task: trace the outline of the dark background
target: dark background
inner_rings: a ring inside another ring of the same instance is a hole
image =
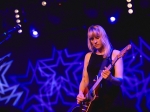
[[[143,111],[147,112],[150,110],[149,83],[150,79],[149,78],[150,73],[149,70],[150,55],[149,51],[150,47],[150,39],[149,41],[150,33],[150,0],[132,0],[131,2],[133,6],[133,14],[128,14],[127,1],[125,0],[81,0],[47,0],[47,4],[44,8],[41,4],[42,0],[2,0],[0,6],[0,35],[8,31],[16,25],[16,20],[14,10],[19,9],[20,18],[23,32],[20,34],[16,31],[12,33],[10,37],[5,41],[6,37],[2,36],[0,38],[0,62],[1,66],[0,73],[1,73],[0,80],[0,100],[1,108],[11,110],[14,108],[28,112],[32,111],[39,112],[56,112],[62,109],[66,112],[66,111],[70,112],[72,108],[76,105],[76,97],[78,90],[78,86],[81,78],[84,55],[89,51],[87,47],[87,30],[90,25],[95,24],[101,25],[106,31],[114,47],[115,48],[120,50],[130,43],[133,44],[132,50],[124,57],[125,69],[125,80],[122,87],[125,94],[125,104],[126,108],[141,112]],[[31,29],[34,28],[39,32],[39,37],[34,39],[31,35]],[[110,16],[116,16],[116,23],[110,23],[109,21]]]

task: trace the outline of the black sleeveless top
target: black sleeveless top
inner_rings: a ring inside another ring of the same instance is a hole
[[[104,79],[101,80],[103,81],[101,81],[99,86],[101,87],[98,90],[98,95],[99,97],[97,101],[95,101],[95,103],[97,107],[94,107],[94,109],[98,109],[99,110],[94,110],[94,112],[104,111],[109,110],[114,110],[111,108],[122,106],[123,102],[122,95],[121,87],[119,86],[117,86],[113,84],[108,80]],[[99,70],[103,70],[105,65],[107,67],[110,64],[112,60],[111,61],[112,57],[111,59],[112,54],[110,57],[104,59],[102,55],[97,55],[96,53],[92,53],[90,58],[89,63],[87,67],[87,71],[89,76],[89,88],[91,88],[94,83],[93,79],[95,79],[99,72]],[[111,69],[111,73],[114,77],[114,68]],[[102,66],[101,65],[103,60],[105,60],[106,64]]]

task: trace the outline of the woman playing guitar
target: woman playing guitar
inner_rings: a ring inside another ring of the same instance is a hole
[[[88,30],[87,37],[88,47],[90,51],[85,55],[83,73],[82,79],[79,86],[79,92],[77,96],[77,103],[81,105],[80,110],[82,112],[121,112],[121,109],[123,105],[123,100],[121,86],[123,78],[123,60],[121,56],[114,64],[111,68],[107,68],[108,65],[112,63],[112,62],[117,56],[120,52],[119,50],[113,49],[113,48],[105,31],[102,26],[98,25],[93,25],[88,28]],[[93,85],[101,76],[102,78],[98,86]],[[104,60],[105,60],[105,64],[103,66],[101,65],[103,61]],[[92,89],[89,91],[90,87]]]

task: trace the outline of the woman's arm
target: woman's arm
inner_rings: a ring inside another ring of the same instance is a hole
[[[82,79],[79,86],[79,92],[77,96],[77,102],[78,104],[85,99],[84,95],[85,95],[89,81],[88,73],[87,72],[87,68],[89,60],[91,54],[89,53],[88,53],[85,55],[84,64],[83,70]]]
[[[114,66],[115,72],[115,74],[113,78],[112,76],[111,82],[117,85],[121,85],[122,84],[123,74],[123,58],[119,58],[121,59],[118,59]],[[113,59],[121,52],[117,50],[114,50],[113,55]]]
[[[107,67],[105,71],[104,69],[103,71],[102,75],[103,73],[103,78],[108,79],[106,80],[111,80],[109,81],[115,85],[119,85],[118,86],[122,84],[123,74],[123,59],[121,58],[119,58],[115,64],[114,66],[115,72],[114,76],[113,77],[108,69],[107,71]],[[112,60],[121,52],[118,50],[114,50],[112,56]]]
[[[79,92],[80,92],[84,93],[86,88],[87,88],[89,81],[88,73],[87,72],[87,68],[89,61],[89,59],[91,55],[91,53],[88,53],[85,55],[84,64],[82,76],[82,79],[79,86]]]

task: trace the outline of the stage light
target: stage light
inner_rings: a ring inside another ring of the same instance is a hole
[[[127,2],[131,2],[131,0],[126,0]]]
[[[14,10],[15,13],[19,13],[19,10],[17,9]]]
[[[36,38],[40,35],[39,34],[36,30],[32,29],[34,30],[31,30],[31,36],[35,38]]]
[[[128,8],[132,8],[132,4],[130,3],[128,3],[127,6]]]
[[[20,29],[19,31],[18,29],[18,33],[22,33],[22,29]]]
[[[18,18],[20,18],[20,14],[18,13],[21,12],[17,9],[14,10],[16,21],[16,22],[21,28],[21,20]],[[22,29],[20,29],[19,28],[18,33],[22,33]]]
[[[134,13],[133,12],[131,0],[127,0],[127,4],[128,12],[130,14]]]
[[[110,24],[115,24],[116,22],[116,17],[114,16],[109,17],[109,20],[108,20]]]
[[[16,23],[20,23],[21,22],[19,18],[18,20],[17,18]]]
[[[46,4],[46,1],[42,1],[42,6],[46,6],[47,2]]]
[[[37,35],[39,33],[37,31],[33,31],[33,35]]]
[[[57,5],[61,6],[63,4],[60,3]]]
[[[16,14],[15,17],[18,18],[21,16],[18,14]]]
[[[133,12],[132,8],[131,10],[130,8],[128,11],[129,14],[132,14]]]
[[[116,18],[114,17],[110,17],[110,22],[115,22]]]

